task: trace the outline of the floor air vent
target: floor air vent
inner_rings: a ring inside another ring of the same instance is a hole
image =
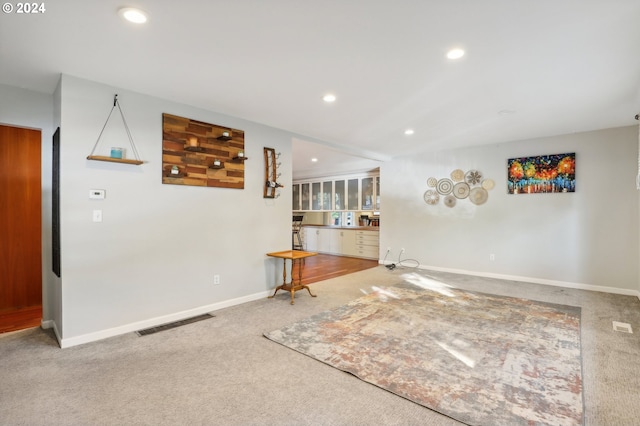
[[[215,317],[210,314],[204,314],[198,316],[158,326],[142,330],[136,331],[139,336],[144,336],[167,330],[185,325]]]
[[[621,332],[628,333],[632,334],[632,330],[630,324],[621,322],[613,321],[613,330],[616,331]]]

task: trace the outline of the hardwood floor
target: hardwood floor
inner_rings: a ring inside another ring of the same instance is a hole
[[[28,328],[36,327],[41,324],[42,314],[42,305],[37,305],[20,309],[0,311],[0,333],[15,331]]]
[[[296,262],[293,268],[292,275],[297,281],[298,273],[298,264],[300,263],[303,269],[302,280],[302,284],[308,284],[340,276],[378,266],[378,260],[372,260],[323,254],[319,254],[316,256],[306,258],[304,262]]]

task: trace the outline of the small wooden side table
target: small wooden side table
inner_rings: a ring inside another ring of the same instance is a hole
[[[302,259],[317,255],[317,253],[297,250],[288,250],[284,251],[267,253],[267,256],[269,256],[283,259],[283,284],[277,287],[272,295],[267,298],[273,298],[278,291],[281,290],[289,291],[291,295],[291,304],[294,304],[294,295],[296,290],[306,289],[312,297],[316,297],[316,295],[312,294],[308,286],[302,284],[302,264],[301,266]],[[287,259],[291,259],[292,271],[295,260],[299,262],[298,273],[298,281],[296,284],[293,275],[291,278],[291,283],[287,284],[287,280],[286,269]]]

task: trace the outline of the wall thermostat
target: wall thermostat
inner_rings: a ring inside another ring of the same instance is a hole
[[[105,199],[105,190],[103,189],[91,189],[89,194],[89,198],[92,199]]]

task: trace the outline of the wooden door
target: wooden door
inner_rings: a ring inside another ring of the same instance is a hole
[[[42,286],[41,177],[41,131],[0,125],[0,333],[39,325],[42,317]]]

